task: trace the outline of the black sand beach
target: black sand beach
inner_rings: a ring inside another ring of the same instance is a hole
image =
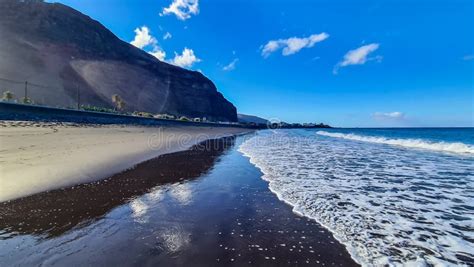
[[[137,265],[162,265],[166,266],[265,265],[357,266],[344,247],[336,241],[330,233],[314,221],[294,214],[289,206],[278,200],[261,178],[261,172],[235,149],[243,137],[212,140],[194,147],[190,150],[161,156],[102,181],[43,193],[0,204],[0,266],[33,265],[59,266],[112,265],[124,266]]]

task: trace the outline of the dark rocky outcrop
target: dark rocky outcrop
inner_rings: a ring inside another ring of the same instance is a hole
[[[111,99],[112,94],[118,94],[126,101],[126,109],[130,111],[145,111],[153,113],[164,113],[194,117],[206,117],[213,120],[230,121],[237,121],[236,108],[219,93],[213,83],[201,73],[188,70],[160,61],[151,55],[121,40],[97,21],[65,5],[32,0],[26,1],[0,0],[0,78],[30,82],[28,94],[34,101],[47,105],[60,106],[75,106],[79,87],[81,104],[110,107],[113,105]],[[5,82],[0,84],[0,90],[10,90],[20,97],[23,93],[22,85],[13,86]],[[47,86],[45,87],[35,86],[35,84]]]
[[[251,115],[242,114],[238,114],[238,122],[243,123],[248,123],[246,124],[252,123],[266,125],[268,124],[268,120],[257,116]]]

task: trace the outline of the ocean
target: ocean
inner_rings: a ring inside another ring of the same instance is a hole
[[[474,266],[474,128],[418,128],[414,129],[323,129],[271,130],[261,131],[246,140],[239,149],[256,166],[264,173],[263,179],[269,182],[270,190],[293,207],[293,211],[313,219],[331,231],[340,242],[345,245],[354,260],[365,266],[394,265],[413,265],[417,266],[436,265],[444,266],[457,265]]]

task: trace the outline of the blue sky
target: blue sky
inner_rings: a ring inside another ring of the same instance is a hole
[[[166,53],[165,60],[203,73],[214,81],[219,90],[237,107],[239,112],[291,122],[323,122],[342,127],[413,126],[474,126],[474,50],[474,1],[468,0],[395,0],[389,1],[283,0],[199,0],[64,0],[59,1],[73,7],[99,21],[123,40],[134,44],[160,57]]]

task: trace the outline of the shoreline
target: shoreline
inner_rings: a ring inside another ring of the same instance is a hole
[[[260,177],[264,174],[236,149],[244,137],[229,137],[207,141],[187,150],[159,156],[113,176],[109,179],[46,192],[0,204],[4,219],[0,225],[0,256],[4,256],[5,264],[16,265],[108,265],[223,266],[248,266],[252,265],[305,266],[323,265],[330,266],[358,266],[350,256],[344,246],[337,241],[329,231],[313,220],[294,213],[292,207],[281,201],[269,190],[268,183]]]
[[[281,131],[272,133],[260,132],[241,145],[240,149],[263,174],[262,178],[268,182],[270,190],[281,200],[292,206],[294,212],[313,219],[330,231],[340,244],[344,244],[354,260],[362,265],[422,264],[431,265],[468,265],[473,262],[467,220],[471,207],[472,171],[470,157],[465,155],[384,144],[320,135],[318,131]],[[391,130],[361,131],[342,131],[345,135],[378,136],[389,139],[414,140],[418,138],[424,142],[462,142],[467,145],[472,145],[472,130],[440,130],[425,132],[402,130],[395,132]]]
[[[0,202],[11,200],[41,192],[103,179],[127,169],[147,160],[166,154],[188,149],[194,145],[206,140],[248,133],[251,129],[228,127],[163,126],[111,125],[97,125],[70,123],[53,123],[22,121],[0,121],[0,140],[2,144],[2,153]]]
[[[280,201],[291,207],[292,212],[302,217],[304,217],[314,221],[322,227],[332,234],[333,238],[339,243],[344,246],[353,261],[358,265],[362,266],[366,264],[361,256],[357,254],[356,249],[348,242],[344,240],[338,234],[334,229],[320,221],[317,217],[313,216],[302,210],[298,206],[298,205],[283,197],[282,193],[271,187],[274,182],[273,180],[268,178],[271,172],[262,164],[254,157],[253,157],[243,149],[239,146],[238,150],[242,155],[248,159],[250,163],[262,173],[261,178],[263,180],[268,184],[268,190],[272,192],[277,198]]]
[[[291,207],[292,211],[293,212],[298,215],[307,218],[316,222],[322,227],[331,233],[334,238],[341,244],[344,246],[354,262],[362,266],[363,264],[363,260],[357,253],[352,245],[346,241],[342,240],[342,238],[338,236],[338,234],[335,230],[321,222],[318,218],[314,217],[300,209],[298,209],[298,206],[294,203],[284,198],[281,193],[276,190],[272,187],[272,180],[265,177],[269,174],[268,173],[263,166],[258,164],[258,162],[243,150],[239,149],[239,152],[243,154],[255,168],[259,169],[262,173],[261,179],[268,183],[268,189],[282,202]]]

